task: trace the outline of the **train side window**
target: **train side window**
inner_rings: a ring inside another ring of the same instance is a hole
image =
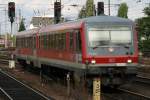
[[[63,50],[65,50],[66,46],[66,34],[64,32],[62,35],[63,46]]]
[[[30,36],[31,42],[32,40],[31,47],[29,48],[34,48],[34,43],[33,45],[34,41],[34,36],[32,36],[31,38]]]
[[[27,48],[30,48],[31,42],[30,37],[27,37],[27,41],[26,39],[27,44]]]
[[[41,46],[42,50],[44,47],[44,35],[42,35],[42,39]]]
[[[40,36],[40,47],[42,50],[42,36]]]
[[[57,34],[54,34],[54,49],[58,48],[57,47]]]
[[[57,33],[56,42],[56,49],[59,50],[60,48],[60,44],[62,43],[59,43],[61,38],[59,33],[58,35]]]
[[[36,48],[36,37],[34,35],[33,40],[33,47]]]
[[[77,52],[81,52],[81,39],[80,32],[79,30],[76,34],[76,50]]]
[[[39,43],[39,48],[41,48],[41,36],[37,36],[39,37],[39,41],[38,39]]]
[[[49,38],[49,33],[47,36],[47,49],[51,48],[50,47],[50,42],[49,44],[50,39]]]
[[[29,37],[28,40],[28,48],[32,48],[33,42],[33,41],[32,37]]]
[[[29,44],[30,41],[28,36],[26,39],[26,47],[29,48],[31,43]]]
[[[63,50],[63,44],[64,46],[63,37],[63,33],[60,33],[58,43],[59,41],[59,49],[62,50]]]
[[[70,48],[70,50],[73,50],[73,33],[71,31],[70,36],[70,42],[69,40],[70,44],[69,42]]]
[[[23,46],[23,38],[20,38],[20,42],[19,40],[20,44],[21,49]]]
[[[22,38],[23,42],[23,47],[25,47],[25,38]]]
[[[52,48],[52,40],[53,42],[52,38],[52,34],[50,34],[50,48]]]
[[[46,36],[46,49],[50,48],[49,47],[48,42],[49,44],[49,39],[48,34],[44,36]]]
[[[24,49],[26,46],[26,40],[27,39],[23,38]]]
[[[26,44],[26,48],[28,48],[28,37],[25,38]]]
[[[24,49],[26,45],[25,37],[23,39]]]
[[[33,48],[34,44],[33,43],[33,37],[30,37],[29,40],[30,40],[29,45],[30,43],[30,48]]]
[[[53,43],[52,45],[53,41],[53,37],[52,39],[53,34],[50,34],[50,48],[53,48]]]
[[[25,37],[25,48],[27,48],[27,37]]]
[[[19,42],[17,37],[16,40],[16,47],[20,46],[18,44]]]
[[[51,42],[52,42],[51,38],[51,34],[49,34],[49,45],[48,43],[49,47],[50,49],[52,47]]]
[[[51,37],[52,41],[51,43],[52,45],[53,50],[54,48],[55,43],[54,45],[55,39],[55,35],[53,34],[51,34]]]
[[[22,47],[22,39],[20,38],[18,38],[18,47]]]
[[[21,44],[20,46],[21,42],[20,40],[22,39],[18,38],[17,38],[17,43],[16,43],[18,48],[20,48]]]
[[[27,48],[30,48],[31,42],[30,37],[27,37]]]
[[[59,42],[60,38],[60,34],[57,34],[56,37],[56,49],[58,50],[60,47],[60,43]]]
[[[23,38],[20,38],[21,42],[21,47],[23,47]]]
[[[39,36],[39,47],[42,48],[42,36]]]
[[[48,48],[47,47],[47,35],[43,35],[43,40],[44,38],[43,43],[44,49]]]

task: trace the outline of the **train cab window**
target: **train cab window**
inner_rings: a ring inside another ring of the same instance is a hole
[[[73,50],[73,33],[70,33],[70,42],[69,40],[70,43],[69,44],[70,48],[68,49]]]

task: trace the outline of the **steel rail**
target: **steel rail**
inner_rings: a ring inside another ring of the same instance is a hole
[[[127,90],[128,89],[123,89],[119,88],[118,90],[122,91],[123,92],[124,92],[135,95],[135,96],[139,96],[146,99],[150,99],[150,97],[148,96],[146,96],[142,94],[131,91]]]
[[[3,92],[5,96],[7,96],[9,100],[13,100],[13,98],[4,90],[0,87],[0,91],[2,91]]]
[[[13,77],[7,73],[5,72],[0,69],[0,72],[6,75],[10,78],[21,84],[27,88],[31,90],[39,95],[47,100],[51,100],[51,99],[45,96],[38,91],[37,91],[30,87],[18,80]]]

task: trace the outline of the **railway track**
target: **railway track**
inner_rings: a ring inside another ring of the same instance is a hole
[[[150,85],[150,78],[145,76],[138,75],[135,79],[134,81],[139,82]]]
[[[120,88],[119,90],[124,93],[122,93],[122,98],[125,98],[123,99],[121,100],[150,100],[150,96],[145,95],[141,93],[133,91],[126,89]],[[119,100],[120,100],[120,99],[119,98]]]
[[[1,89],[0,93],[0,97],[1,95],[3,99],[4,97],[4,100],[52,100],[52,98],[49,98],[45,96],[39,92],[33,89],[22,83],[14,78],[10,76],[6,73],[1,70],[0,71],[0,91]]]
[[[121,88],[117,89],[116,91],[116,88],[113,92],[109,93],[102,93],[102,100],[150,100],[150,96],[145,95],[136,91],[131,91],[130,89],[124,88]]]
[[[103,96],[102,100],[150,100],[150,79],[148,77],[144,77],[140,75],[139,75],[130,83],[126,84],[122,86],[117,89],[110,89],[111,92],[109,93],[102,93],[102,98]]]

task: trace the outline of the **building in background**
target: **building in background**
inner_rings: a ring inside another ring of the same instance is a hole
[[[30,29],[38,27],[46,26],[52,24],[54,24],[54,16],[34,16],[36,17],[32,17],[31,24],[30,25]],[[61,17],[61,21],[59,22],[64,22],[64,17]]]
[[[2,35],[0,35],[0,48],[8,48],[13,46],[13,40],[12,35],[7,33],[8,34]]]

